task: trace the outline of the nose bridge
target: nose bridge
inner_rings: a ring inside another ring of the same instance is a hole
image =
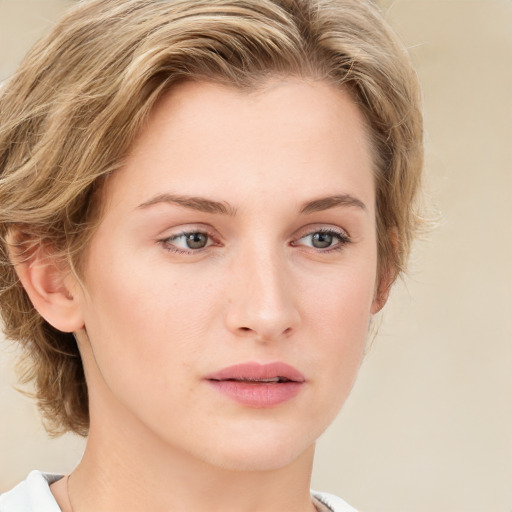
[[[291,333],[297,326],[300,319],[294,300],[293,283],[285,257],[278,249],[268,244],[253,244],[238,255],[234,271],[236,277],[230,290],[230,305],[228,313],[228,324],[231,330],[241,334],[251,334],[261,340],[272,340]]]

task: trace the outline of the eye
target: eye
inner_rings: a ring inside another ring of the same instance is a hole
[[[322,250],[329,249],[333,250],[336,249],[340,249],[345,245],[349,243],[350,239],[346,233],[332,229],[321,229],[307,234],[296,241],[293,245],[300,245],[312,247],[312,248]]]
[[[206,248],[214,243],[209,235],[210,234],[200,231],[192,231],[188,232],[182,232],[171,236],[161,241],[167,250],[183,253],[199,251]]]

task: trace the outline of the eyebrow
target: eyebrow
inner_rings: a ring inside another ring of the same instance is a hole
[[[341,206],[350,206],[359,208],[364,211],[368,211],[366,205],[360,200],[349,194],[343,194],[339,195],[336,195],[325,197],[310,201],[302,205],[300,212],[302,214],[309,214]]]
[[[227,215],[234,216],[237,210],[227,203],[211,200],[206,198],[186,195],[164,194],[160,194],[138,206],[139,209],[144,209],[160,203],[168,203],[203,212],[208,213]]]
[[[226,202],[216,201],[202,197],[185,195],[178,195],[165,193],[158,195],[147,201],[139,205],[137,209],[145,209],[157,204],[164,203],[173,204],[187,208],[207,213],[235,216],[238,210]],[[341,194],[320,198],[304,203],[300,209],[300,214],[310,214],[337,207],[346,206],[356,207],[364,211],[367,210],[366,205],[360,200],[349,194]]]

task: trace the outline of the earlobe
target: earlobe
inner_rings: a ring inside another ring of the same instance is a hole
[[[394,263],[394,258],[388,258],[388,260],[383,271],[378,277],[378,281],[375,288],[375,293],[372,304],[371,311],[372,315],[377,313],[384,307],[388,300],[391,288],[398,275],[397,269]],[[391,228],[389,231],[389,239],[395,256],[399,249],[398,246],[398,232],[396,228]]]
[[[373,315],[379,312],[385,305],[389,297],[390,290],[393,283],[395,279],[395,274],[390,269],[386,271],[384,276],[382,276],[377,284],[376,289],[371,308],[371,314]]]
[[[19,244],[10,244],[10,256],[19,279],[31,301],[34,307],[45,320],[56,329],[65,332],[74,332],[83,327],[84,323],[80,306],[76,296],[78,288],[76,282],[69,269],[58,263],[50,250],[40,245],[30,250],[28,254],[25,250],[22,259],[16,252],[15,246],[19,248]]]

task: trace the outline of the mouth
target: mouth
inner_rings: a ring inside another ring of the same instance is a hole
[[[207,379],[210,380],[219,382],[224,381],[239,382],[251,384],[274,384],[290,382],[298,382],[293,380],[286,377],[277,376],[272,378],[257,379],[253,378],[239,378],[217,379]]]
[[[305,382],[305,377],[301,372],[292,366],[282,362],[277,362],[262,364],[254,362],[249,362],[227,367],[206,377],[207,380],[218,381],[240,381],[250,383],[268,383],[299,382]]]
[[[225,368],[206,377],[206,381],[225,396],[243,405],[255,408],[273,407],[288,401],[295,397],[301,390],[306,381],[304,375],[295,368],[287,364],[281,362],[262,364],[250,362]]]

